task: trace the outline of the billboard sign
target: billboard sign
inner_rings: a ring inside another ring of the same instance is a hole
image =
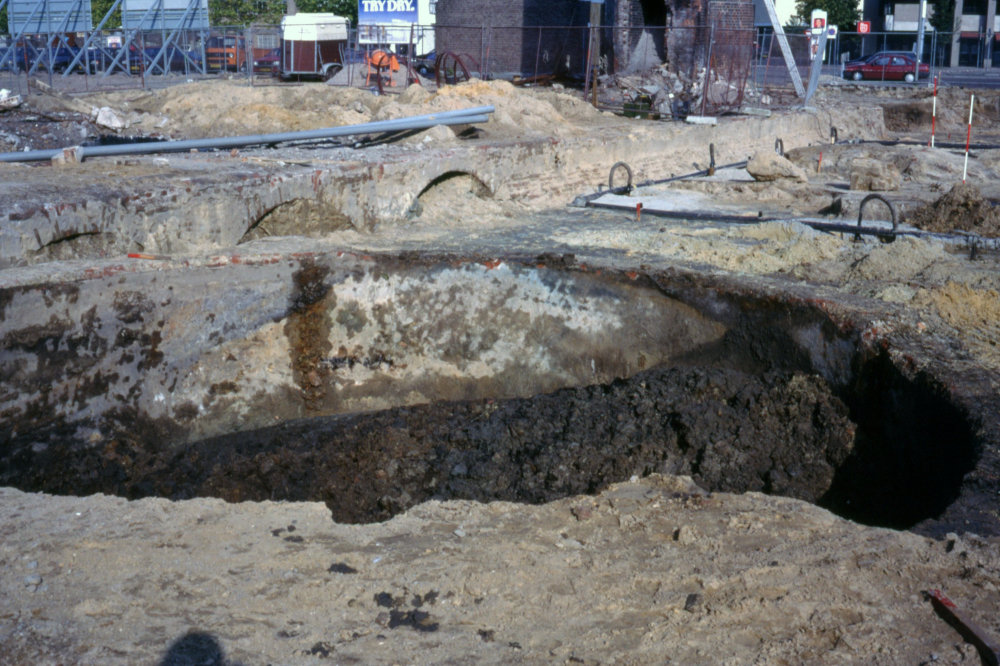
[[[360,43],[408,43],[411,37],[411,26],[418,24],[418,0],[359,0],[359,9],[358,22]]]
[[[12,35],[24,33],[32,34],[45,33],[65,33],[91,31],[93,26],[90,0],[10,0],[7,7],[8,11],[9,28]]]
[[[205,30],[209,28],[208,7],[207,0],[122,0],[122,28],[126,30],[173,30],[179,28],[183,30]]]

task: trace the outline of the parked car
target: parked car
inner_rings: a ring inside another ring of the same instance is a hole
[[[14,50],[10,60],[4,63],[3,69],[19,72],[31,67],[37,62],[39,71],[50,70],[54,72],[63,71],[69,67],[80,48],[53,45],[50,50],[43,45],[29,44],[25,46],[9,47],[0,47],[0,58],[4,57],[8,50]],[[83,67],[82,62],[76,69],[82,73]]]
[[[432,51],[422,56],[415,57],[412,64],[419,74],[425,77],[429,77],[435,70],[436,62],[436,51]]]
[[[926,63],[921,63],[918,70],[914,54],[899,52],[881,52],[860,60],[847,63],[844,68],[844,77],[858,81],[867,79],[872,80],[902,80],[908,82],[913,82],[917,79],[913,73],[917,70],[920,78],[928,78],[930,73],[930,66]]]
[[[914,55],[913,51],[880,51],[855,59],[848,61],[845,66],[864,64],[868,63],[874,59],[879,57],[888,55],[891,56],[899,55],[900,56],[913,57]]]
[[[281,63],[281,47],[267,51],[264,55],[253,58],[253,72],[268,72],[275,73],[279,71]]]
[[[205,43],[205,52],[206,62],[209,70],[230,71],[238,71],[245,72],[247,65],[247,51],[245,38],[232,35],[215,36],[208,39]]]

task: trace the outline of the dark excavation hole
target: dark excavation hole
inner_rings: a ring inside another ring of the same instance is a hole
[[[654,473],[687,474],[708,491],[765,492],[813,502],[860,523],[905,529],[937,516],[957,497],[963,476],[976,462],[974,439],[964,416],[925,381],[905,380],[884,355],[864,364],[854,388],[838,392],[819,376],[785,370],[749,374],[731,368],[660,367],[609,384],[565,389],[524,399],[445,402],[359,414],[297,420],[255,431],[220,436],[173,448],[144,443],[142,424],[133,421],[104,446],[39,446],[18,435],[0,463],[0,482],[26,490],[78,495],[102,492],[134,499],[155,496],[170,498],[218,497],[228,501],[324,501],[338,523],[380,522],[428,499],[504,500],[536,504],[601,490],[609,484]]]
[[[929,374],[904,375],[887,352],[862,351],[857,331],[843,328],[818,310],[780,300],[731,296],[701,289],[687,300],[692,312],[713,312],[725,329],[721,337],[671,361],[613,381],[557,390],[528,397],[446,401],[337,416],[317,416],[185,443],[179,420],[152,420],[131,407],[111,410],[92,423],[72,422],[24,412],[20,422],[0,421],[0,483],[24,490],[75,495],[106,493],[133,499],[215,497],[230,501],[323,501],[339,523],[380,522],[429,499],[503,500],[536,504],[599,491],[613,483],[657,473],[688,475],[709,492],[762,492],[810,501],[859,523],[933,533],[971,529],[988,533],[977,526],[934,524],[959,497],[965,477],[977,464],[981,448],[970,415],[949,400],[947,391]],[[329,286],[325,267],[308,263],[294,277],[298,287],[288,322],[296,372],[305,405],[320,405],[328,346]],[[59,333],[38,330],[6,345],[32,350]],[[107,381],[80,389],[106,392]]]
[[[858,429],[853,453],[838,470],[831,487],[818,503],[841,516],[867,524],[906,529],[922,521],[940,516],[959,496],[963,477],[974,468],[978,457],[976,439],[967,415],[947,400],[943,388],[925,373],[912,380],[900,374],[887,354],[881,354],[864,365],[852,390],[843,395]]]

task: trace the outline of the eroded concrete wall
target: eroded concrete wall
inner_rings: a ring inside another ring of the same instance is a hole
[[[0,185],[0,268],[49,260],[46,251],[67,238],[72,245],[87,237],[92,245],[79,244],[75,256],[102,257],[134,252],[184,254],[234,246],[254,224],[275,208],[299,201],[316,202],[316,215],[327,215],[331,229],[348,224],[365,231],[403,219],[420,193],[444,173],[469,173],[481,181],[496,197],[521,201],[537,207],[558,207],[606,182],[608,171],[615,162],[628,161],[639,180],[679,174],[708,166],[708,143],[714,143],[720,163],[745,159],[755,151],[773,149],[775,138],[782,137],[786,150],[828,140],[830,126],[837,126],[839,138],[881,139],[885,132],[881,108],[857,108],[843,111],[778,115],[765,119],[747,117],[730,119],[716,127],[694,127],[671,123],[636,123],[635,129],[601,128],[586,136],[485,142],[461,141],[446,147],[422,150],[409,147],[333,152],[329,161],[315,161],[312,168],[290,165],[279,166],[199,155],[169,156],[170,166],[157,169],[145,165],[143,178],[122,182],[88,175],[86,163],[78,175],[67,169],[58,181],[22,173]]]
[[[626,278],[499,262],[432,263],[336,254],[287,253],[218,258],[162,271],[122,272],[107,264],[89,278],[60,284],[38,283],[0,288],[0,441],[44,447],[46,441],[67,437],[97,446],[109,443],[122,428],[142,440],[169,444],[232,431],[262,427],[293,418],[362,411],[441,400],[523,396],[627,376],[718,341],[727,327],[655,289]]]

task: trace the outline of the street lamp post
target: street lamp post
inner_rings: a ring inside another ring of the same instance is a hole
[[[915,49],[915,59],[916,63],[914,75],[914,83],[919,84],[919,74],[922,57],[924,39],[926,15],[927,11],[927,4],[926,0],[921,0],[920,5],[920,10],[918,20],[918,28],[917,43]]]

